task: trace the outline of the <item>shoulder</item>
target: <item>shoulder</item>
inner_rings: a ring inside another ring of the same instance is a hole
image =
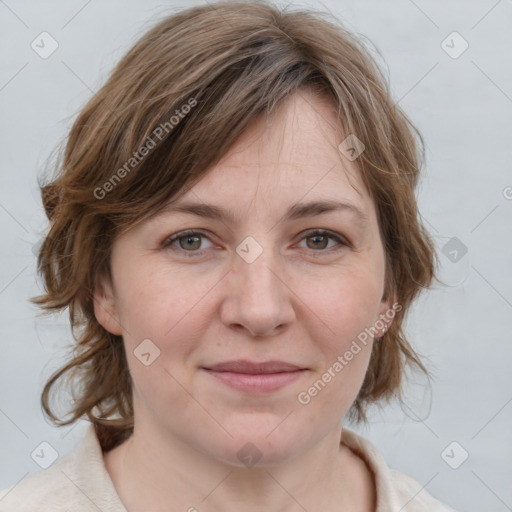
[[[455,512],[455,510],[447,505],[441,502],[428,493],[421,484],[409,476],[395,469],[389,468],[390,475],[397,500],[402,504],[402,512]]]
[[[76,503],[76,493],[71,479],[67,475],[72,473],[73,461],[76,454],[72,453],[50,467],[23,479],[17,483],[4,490],[0,491],[0,512],[31,512],[37,510],[42,512],[51,511],[71,511],[74,503]]]
[[[73,452],[47,468],[22,480],[6,489],[0,491],[0,512],[83,512],[93,510],[100,510],[104,512],[126,512],[116,492],[104,463],[103,452],[95,430],[94,425],[90,424],[87,429],[83,438]]]
[[[395,469],[390,468],[378,450],[370,441],[350,430],[343,428],[342,435],[342,443],[349,447],[352,451],[365,461],[369,469],[373,473],[377,500],[377,512],[456,512],[452,508],[438,500],[427,492],[422,485],[407,475]]]

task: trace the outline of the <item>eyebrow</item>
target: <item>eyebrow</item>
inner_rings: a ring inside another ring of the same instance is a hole
[[[296,203],[290,207],[281,220],[287,221],[316,216],[327,212],[340,211],[346,211],[352,213],[357,222],[362,226],[368,223],[368,216],[357,206],[348,202],[342,202],[331,200],[317,200],[304,203]],[[192,214],[200,217],[223,221],[226,220],[232,223],[236,223],[236,215],[229,209],[214,205],[205,203],[191,202],[184,202],[182,203],[172,203],[165,206],[159,213],[162,214],[177,212]]]

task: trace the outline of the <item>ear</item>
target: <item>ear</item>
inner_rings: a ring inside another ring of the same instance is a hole
[[[379,314],[378,318],[375,323],[375,325],[378,330],[377,338],[382,337],[385,333],[391,326],[397,313],[402,309],[402,305],[398,301],[397,297],[394,294],[386,299],[382,298],[379,310]]]
[[[93,295],[94,309],[95,316],[98,322],[110,333],[116,335],[122,335],[122,330],[119,321],[115,296],[111,280],[108,276],[102,275],[97,277],[95,290]]]

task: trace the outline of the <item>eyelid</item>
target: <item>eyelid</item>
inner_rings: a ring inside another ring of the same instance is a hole
[[[300,233],[300,240],[296,243],[300,243],[304,240],[310,237],[317,236],[327,237],[336,242],[336,245],[319,250],[304,248],[299,248],[302,250],[307,252],[308,257],[318,259],[327,258],[338,255],[342,251],[354,248],[345,236],[329,230],[318,228],[317,229],[313,228],[313,229]]]
[[[343,245],[349,246],[351,245],[348,239],[344,236],[335,232],[326,229],[318,228],[314,228],[301,233],[300,234],[300,240],[312,236],[326,236],[335,239],[339,243]],[[317,252],[322,252],[321,250]]]
[[[199,236],[207,239],[211,241],[210,235],[205,231],[193,229],[188,229],[176,233],[165,238],[161,244],[161,248],[165,248],[171,245],[175,241],[188,236]],[[197,251],[183,251],[186,252],[200,254],[203,250]]]

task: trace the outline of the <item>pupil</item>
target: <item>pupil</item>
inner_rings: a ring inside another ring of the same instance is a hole
[[[198,241],[197,240],[200,238],[196,236],[188,236],[190,237],[186,237],[186,245],[188,245],[190,249],[191,248],[190,242],[191,243],[194,244],[194,240]],[[198,248],[196,247],[192,247],[193,248]]]
[[[325,248],[325,242],[327,239],[325,236],[321,235],[316,235],[311,238],[314,240],[314,244],[316,244],[317,249],[318,247],[319,246],[315,243],[318,242],[320,239],[320,242],[324,241],[324,244],[321,244],[320,248]]]

